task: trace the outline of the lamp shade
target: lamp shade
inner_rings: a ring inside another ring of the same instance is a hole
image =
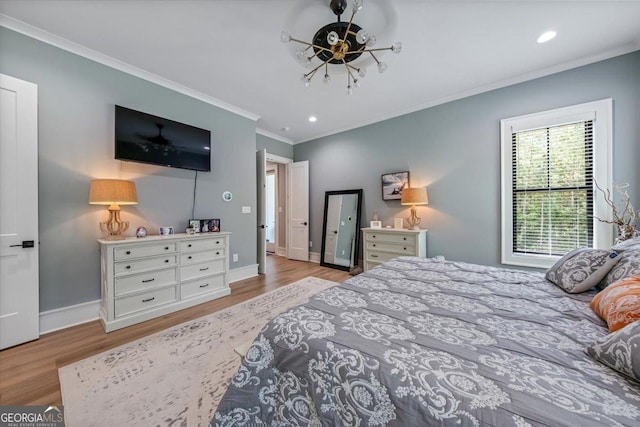
[[[424,205],[428,204],[428,196],[426,188],[422,187],[423,188],[407,188],[403,189],[401,196],[401,205]]]
[[[133,205],[138,203],[136,188],[133,181],[110,179],[97,179],[91,181],[89,200],[89,204],[104,205]]]

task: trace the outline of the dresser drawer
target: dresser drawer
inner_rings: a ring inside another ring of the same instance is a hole
[[[177,250],[177,246],[175,242],[169,242],[163,243],[145,245],[127,246],[114,249],[114,259],[117,261],[141,257],[160,255],[170,253],[175,253]]]
[[[216,248],[218,249],[207,250],[207,251],[184,254],[181,256],[182,264],[188,264],[197,263],[218,258],[224,258],[225,254],[225,248]]]
[[[177,265],[177,255],[169,255],[165,257],[159,257],[139,259],[126,262],[114,263],[115,274],[118,275],[137,272],[152,269],[173,266]]]
[[[391,252],[398,255],[395,256],[412,256],[416,255],[416,250],[415,245],[411,245],[393,244],[382,242],[366,241],[366,248],[369,250]]]
[[[406,243],[412,245],[414,245],[416,241],[415,235],[402,234],[396,233],[372,232],[370,233],[366,233],[366,238],[367,242],[371,241],[375,242],[376,241],[391,243]]]
[[[169,303],[177,300],[176,291],[176,287],[174,286],[169,287],[133,296],[126,297],[115,300],[115,316],[118,317],[144,310],[157,306]]]
[[[181,267],[181,273],[180,277],[182,281],[190,280],[215,274],[223,273],[225,265],[223,258],[202,263],[190,265],[185,266]]]
[[[219,275],[217,276],[209,277],[181,284],[181,297],[182,299],[203,294],[219,289],[223,288],[225,285],[224,279],[224,275]]]
[[[117,296],[147,289],[154,288],[177,283],[177,268],[171,268],[160,270],[120,277],[115,278],[115,295]]]
[[[372,251],[368,251],[366,260],[369,261],[379,263],[386,262],[401,255],[393,253],[387,252]]]
[[[204,239],[196,239],[192,240],[184,241],[180,243],[180,250],[182,253],[204,251],[222,248],[226,247],[225,246],[225,238],[221,237],[220,238]]]

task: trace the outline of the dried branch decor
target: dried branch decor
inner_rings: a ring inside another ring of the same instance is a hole
[[[594,183],[597,189],[603,194],[605,201],[612,209],[612,220],[608,220],[596,217],[599,221],[616,225],[618,232],[618,237],[615,242],[620,242],[635,237],[640,236],[640,231],[636,227],[637,220],[640,215],[640,210],[636,211],[631,203],[630,197],[627,191],[629,184],[614,184],[615,189],[621,199],[620,206],[625,207],[621,210],[615,205],[610,189],[603,190],[594,179]]]

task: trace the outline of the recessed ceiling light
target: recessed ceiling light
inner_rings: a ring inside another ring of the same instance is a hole
[[[283,127],[282,126],[281,131],[288,132],[290,129],[290,127]]]
[[[309,122],[316,122],[317,120],[318,119],[314,116],[311,116],[308,118]]]
[[[549,31],[547,31],[540,35],[537,40],[538,43],[544,43],[551,40],[556,37],[556,32],[551,30]]]

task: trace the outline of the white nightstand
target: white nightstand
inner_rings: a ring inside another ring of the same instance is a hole
[[[362,228],[364,240],[364,271],[371,269],[377,265],[399,256],[413,256],[426,258],[427,254],[427,242],[426,237],[428,229],[419,230],[375,228]]]

